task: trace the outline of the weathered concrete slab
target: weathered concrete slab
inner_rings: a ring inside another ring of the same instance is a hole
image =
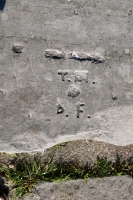
[[[39,200],[47,199],[45,200],[56,200],[54,199],[62,200],[66,199],[73,200],[102,200],[115,200],[119,199],[124,200],[132,200],[133,198],[133,183],[132,178],[131,178],[127,176],[123,176],[119,177],[112,177],[102,178],[92,179],[88,179],[88,183],[87,183],[83,180],[75,180],[63,182],[60,184],[44,182],[41,183],[36,186],[34,195],[32,194],[25,198],[25,200],[30,200],[30,199],[34,200],[38,199]]]
[[[64,141],[76,139],[94,139],[121,145],[133,143],[133,125],[132,121],[133,113],[133,52],[132,43],[133,39],[132,30],[133,30],[132,23],[133,17],[132,12],[133,2],[121,0],[117,1],[98,0],[94,1],[82,0],[56,0],[52,1],[46,0],[7,0],[3,12],[0,12],[0,113],[0,151],[16,152],[25,151],[33,151],[42,150],[54,144]]]

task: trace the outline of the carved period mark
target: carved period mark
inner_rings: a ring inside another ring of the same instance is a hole
[[[76,109],[77,107],[76,111],[77,109],[76,113],[77,111],[77,118],[80,118],[80,113],[83,113],[83,109],[80,108],[82,107],[86,104],[79,102],[76,103]],[[61,114],[64,113],[64,109],[65,110],[61,104],[59,102],[57,105],[57,114]],[[69,117],[69,115],[67,112],[65,116],[68,117]],[[90,118],[90,116],[87,117]]]

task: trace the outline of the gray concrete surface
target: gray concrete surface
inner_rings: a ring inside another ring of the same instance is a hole
[[[111,177],[92,179],[88,179],[88,184],[87,182],[86,184],[84,180],[75,180],[63,182],[59,184],[55,183],[51,183],[45,182],[41,183],[36,186],[34,194],[32,194],[27,197],[25,197],[25,200],[45,200],[57,200],[55,199],[61,200],[65,200],[63,199],[70,200],[119,200],[117,199],[124,200],[133,200],[133,182],[131,178],[127,176],[122,176],[120,177]]]
[[[0,12],[0,151],[12,152],[33,151],[41,151],[57,143],[64,141],[78,139],[93,139],[120,145],[124,145],[133,143],[133,125],[132,121],[133,115],[133,49],[132,45],[133,39],[133,16],[132,14],[133,2],[129,0],[126,1],[122,0],[94,0],[96,1],[87,0],[7,0],[5,6],[4,10]]]

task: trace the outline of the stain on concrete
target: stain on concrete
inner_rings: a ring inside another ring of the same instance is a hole
[[[43,76],[45,80],[49,81],[53,81],[53,77],[51,72],[47,72],[43,75],[41,76]]]
[[[40,128],[39,124],[33,123],[35,124],[30,125],[29,128],[29,132],[35,134],[37,134],[41,132],[41,128]]]
[[[42,94],[42,92],[38,90],[37,90],[34,88],[30,86],[25,87],[20,89],[20,95],[19,93],[20,100],[21,100],[25,103],[30,104],[28,105],[35,103],[41,98]]]

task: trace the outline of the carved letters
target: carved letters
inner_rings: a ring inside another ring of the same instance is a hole
[[[81,81],[88,83],[88,71],[86,70],[74,70],[73,72],[71,71],[64,70],[60,70],[59,69],[58,74],[61,75],[61,80],[64,81],[65,81],[65,76],[68,75],[72,75],[74,77],[73,82],[83,82]],[[66,94],[67,94],[68,98],[69,97],[75,98],[79,96],[81,92],[78,86],[79,85],[74,84],[70,84]],[[83,111],[83,109],[81,109],[81,105],[82,106],[86,105],[83,103],[78,103],[80,102],[76,103],[77,112],[76,116],[78,117],[76,118],[80,118],[80,113],[84,112]],[[57,109],[57,114],[61,114],[65,111],[64,110],[63,106],[59,103],[58,102]],[[69,116],[67,115],[66,115],[67,117]]]
[[[86,104],[78,102],[77,104],[76,102],[77,112],[77,118],[80,118],[80,113],[83,113],[83,109],[81,109],[81,106],[83,106]],[[57,114],[62,114],[64,111],[64,109],[62,105],[60,104],[58,104],[57,107]],[[68,117],[68,114],[66,114],[66,117]]]
[[[60,114],[64,112],[64,110],[63,106],[59,103],[58,102],[57,109],[57,114]]]
[[[64,81],[65,81],[65,75],[69,75],[70,73],[74,75],[74,82],[82,82],[82,81],[87,83],[88,81],[88,73],[89,75],[88,70],[74,70],[73,72],[71,71],[68,72],[67,70],[60,70],[59,69],[58,74],[61,75],[61,80]]]
[[[67,73],[69,72],[64,70],[60,70],[59,69],[58,74],[61,75],[61,76],[62,81],[65,81],[65,75],[69,74]]]
[[[75,82],[82,82],[83,81],[87,83],[88,81],[88,71],[86,70],[78,70],[74,71],[75,78]]]
[[[58,58],[62,58],[75,59],[80,61],[89,60],[93,62],[93,61],[97,63],[100,62],[104,62],[105,60],[105,49],[101,47],[98,47],[94,52],[90,52],[74,51],[68,53],[67,55],[62,51],[55,49],[49,49],[45,50],[45,56],[47,57]],[[80,97],[81,91],[80,87],[80,83],[77,82],[83,82],[88,83],[88,77],[89,73],[88,70],[59,70],[57,74],[61,76],[61,81],[66,81],[65,76],[68,75],[67,82],[73,82],[76,84],[70,84],[66,93],[69,99],[71,97],[74,98],[78,98],[79,95]],[[77,113],[77,118],[80,118],[80,115],[83,111],[84,110],[80,108],[86,104],[82,103],[78,103],[80,102],[76,103]],[[64,109],[61,104],[58,104],[57,107],[57,114],[62,114],[64,111]],[[68,114],[65,115],[68,117]],[[89,115],[88,119],[90,117]],[[114,99],[113,96],[112,98]]]
[[[80,116],[80,113],[84,112],[82,111],[84,110],[80,109],[80,107],[86,105],[83,103],[79,103],[79,101],[76,105],[77,107],[77,118],[81,117]]]

